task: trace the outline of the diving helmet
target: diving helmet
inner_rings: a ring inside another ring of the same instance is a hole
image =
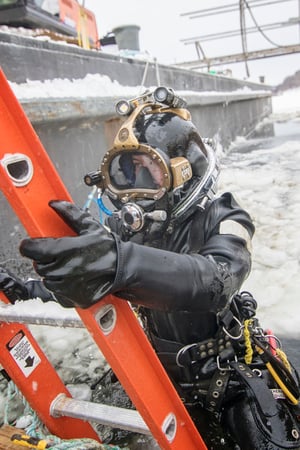
[[[190,113],[186,108],[185,100],[177,96],[171,88],[159,87],[152,92],[148,91],[139,97],[128,101],[122,100],[117,103],[116,110],[125,119],[115,138],[112,148],[105,153],[99,170],[85,175],[85,183],[90,186],[97,185],[101,193],[108,196],[127,228],[134,232],[140,231],[147,221],[165,222],[186,220],[198,207],[204,209],[208,199],[214,195],[218,171],[215,151],[211,142],[202,140],[195,126],[192,122]]]

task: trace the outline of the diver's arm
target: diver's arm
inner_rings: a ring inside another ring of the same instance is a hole
[[[22,255],[34,259],[34,266],[38,274],[43,278],[45,286],[53,293],[58,302],[65,306],[77,306],[86,308],[100,300],[106,295],[112,293],[136,303],[162,310],[202,309],[211,310],[218,308],[224,297],[228,297],[237,290],[250,270],[250,254],[245,240],[241,237],[229,234],[221,235],[219,231],[221,220],[230,217],[234,222],[234,214],[238,224],[245,216],[238,210],[236,215],[231,209],[225,216],[221,207],[216,209],[223,214],[212,214],[214,209],[209,210],[209,220],[210,226],[206,231],[207,239],[201,249],[201,253],[183,254],[147,247],[130,242],[124,242],[117,236],[110,233],[86,212],[67,202],[51,202],[51,206],[60,216],[78,234],[72,237],[24,239],[20,248]]]
[[[115,294],[137,304],[152,308],[163,310],[218,310],[224,296],[224,301],[238,290],[250,270],[250,255],[243,240],[234,236],[216,236],[208,243],[211,247],[211,252],[204,254],[179,254],[168,251],[142,246],[129,242],[118,242],[118,266],[116,278],[111,290]]]
[[[250,271],[251,263],[250,244],[254,229],[251,219],[247,213],[237,204],[231,194],[227,193],[213,202],[205,213],[205,220],[200,222],[204,229],[205,242],[199,253],[181,254],[143,246],[129,242],[123,242],[117,239],[118,257],[118,264],[117,273],[114,284],[111,290],[121,297],[150,308],[165,310],[217,310],[225,304],[227,299],[239,290]],[[196,231],[194,239],[197,239],[197,218],[191,225]]]

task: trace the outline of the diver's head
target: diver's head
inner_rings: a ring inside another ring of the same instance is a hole
[[[214,190],[216,175],[216,161],[213,148],[204,143],[191,119],[184,100],[179,97],[170,89],[161,87],[128,102],[123,100],[117,103],[116,108],[121,115],[127,116],[118,133],[111,149],[106,152],[98,172],[85,176],[86,184],[96,184],[109,198],[118,211],[126,227],[133,232],[141,231],[149,222],[159,222],[161,231],[172,220],[183,220],[193,213],[197,207],[204,208],[205,203]]]

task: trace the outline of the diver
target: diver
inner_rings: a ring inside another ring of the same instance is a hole
[[[65,201],[53,200],[49,206],[77,233],[76,237],[24,239],[20,246],[20,254],[33,260],[35,270],[43,279],[25,282],[2,270],[0,274],[0,287],[12,301],[40,296],[44,301],[55,300],[65,307],[87,308],[111,293],[134,306],[156,352],[200,432],[209,449],[273,450],[278,449],[300,449],[299,408],[299,382],[297,372],[285,363],[256,318],[256,302],[250,293],[240,290],[251,269],[251,242],[254,232],[254,225],[248,213],[240,207],[230,192],[216,195],[219,167],[213,143],[210,139],[202,139],[193,123],[185,102],[172,89],[160,87],[135,99],[118,102],[117,110],[124,120],[111,148],[105,154],[99,168],[85,176],[86,185],[98,187],[100,205],[108,215],[104,226],[87,211]],[[111,207],[104,207],[104,199]]]

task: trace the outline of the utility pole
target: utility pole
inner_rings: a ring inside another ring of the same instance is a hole
[[[298,0],[298,12],[299,26],[299,43],[300,41],[300,0]]]
[[[245,4],[244,0],[239,0],[239,5],[240,25],[240,32],[241,36],[242,48],[244,56],[245,68],[247,77],[249,78],[250,74],[248,65],[247,60],[247,56],[248,52],[247,47],[247,33],[246,29],[245,8]]]

